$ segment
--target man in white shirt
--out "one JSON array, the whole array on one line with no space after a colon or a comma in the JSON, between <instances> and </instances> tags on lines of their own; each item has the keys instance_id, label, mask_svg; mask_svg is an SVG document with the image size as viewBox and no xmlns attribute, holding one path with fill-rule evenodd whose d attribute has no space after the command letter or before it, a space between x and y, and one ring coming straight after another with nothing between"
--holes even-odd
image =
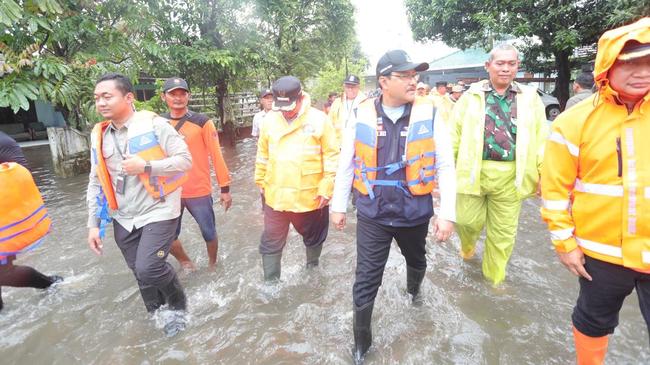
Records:
<instances>
[{"instance_id":1,"label":"man in white shirt","mask_svg":"<svg viewBox=\"0 0 650 365\"><path fill-rule=\"evenodd\" d=\"M353 117L359 104L366 99L366 96L360 92L360 79L355 75L348 75L343 82L344 94L342 98L338 98L333 101L328 117L335 129L337 140L340 146L343 131L345 129L350 127L350 121Z\"/></svg>"},{"instance_id":2,"label":"man in white shirt","mask_svg":"<svg viewBox=\"0 0 650 365\"><path fill-rule=\"evenodd\" d=\"M395 50L386 53L377 63L376 74L383 93L380 97L368 99L360 104L352 128L345 131L331 206L331 220L337 229L343 229L346 222L345 215L351 185L356 196L357 218L357 257L356 276L353 290L354 310L353 327L355 343L354 352L355 363L361 363L371 343L371 319L374 303L388 257L392 240L395 239L407 263L407 289L415 306L421 304L420 286L426 271L425 245L430 220L433 215L432 191L438 184L441 197L440 215L434 221L436 240L444 241L452 234L455 217L455 174L450 137L444 122L429 99L415 97L418 72L426 70L428 63L413 63L403 50Z\"/></svg>"},{"instance_id":3,"label":"man in white shirt","mask_svg":"<svg viewBox=\"0 0 650 365\"><path fill-rule=\"evenodd\" d=\"M255 114L253 120L251 135L252 136L257 138L260 134L261 128L262 128L263 120L267 113L271 110L273 101L273 97L272 90L268 88L264 88L260 94L260 102L262 110Z\"/></svg>"}]
</instances>

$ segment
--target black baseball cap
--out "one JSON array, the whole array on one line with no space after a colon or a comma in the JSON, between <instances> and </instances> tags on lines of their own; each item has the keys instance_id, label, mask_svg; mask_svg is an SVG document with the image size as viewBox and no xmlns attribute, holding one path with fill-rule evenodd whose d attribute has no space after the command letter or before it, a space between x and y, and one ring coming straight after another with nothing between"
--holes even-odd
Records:
<instances>
[{"instance_id":1,"label":"black baseball cap","mask_svg":"<svg viewBox=\"0 0 650 365\"><path fill-rule=\"evenodd\" d=\"M259 98L263 98L268 95L272 95L273 94L272 90L268 88L263 88L260 93Z\"/></svg>"},{"instance_id":2,"label":"black baseball cap","mask_svg":"<svg viewBox=\"0 0 650 365\"><path fill-rule=\"evenodd\" d=\"M187 83L184 79L177 77L173 77L168 79L167 79L163 85L163 92L166 93L174 90L179 88L188 91L186 92L191 92Z\"/></svg>"},{"instance_id":3,"label":"black baseball cap","mask_svg":"<svg viewBox=\"0 0 650 365\"><path fill-rule=\"evenodd\" d=\"M272 91L274 100L273 103L273 110L290 111L296 108L296 102L301 95L301 84L299 79L293 76L284 76L275 81L272 86Z\"/></svg>"},{"instance_id":4,"label":"black baseball cap","mask_svg":"<svg viewBox=\"0 0 650 365\"><path fill-rule=\"evenodd\" d=\"M354 85L359 85L360 83L360 78L355 75L349 75L344 79L343 83L345 84Z\"/></svg>"},{"instance_id":5,"label":"black baseball cap","mask_svg":"<svg viewBox=\"0 0 650 365\"><path fill-rule=\"evenodd\" d=\"M406 52L402 50L393 50L384 54L379 60L376 67L376 76L386 76L395 71L399 72L403 71L414 70L418 72L424 71L429 68L429 64L425 62L423 63L413 63Z\"/></svg>"}]
</instances>

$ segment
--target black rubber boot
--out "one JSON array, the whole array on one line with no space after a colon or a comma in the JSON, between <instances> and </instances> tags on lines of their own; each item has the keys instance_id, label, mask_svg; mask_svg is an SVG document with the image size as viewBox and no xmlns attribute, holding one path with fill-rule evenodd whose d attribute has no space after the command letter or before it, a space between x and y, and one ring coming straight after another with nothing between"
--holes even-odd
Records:
<instances>
[{"instance_id":1,"label":"black rubber boot","mask_svg":"<svg viewBox=\"0 0 650 365\"><path fill-rule=\"evenodd\" d=\"M148 313L152 313L161 307L165 302L164 298L161 292L156 287L150 286L141 286L139 289L145 306Z\"/></svg>"},{"instance_id":2,"label":"black rubber boot","mask_svg":"<svg viewBox=\"0 0 650 365\"><path fill-rule=\"evenodd\" d=\"M426 269L421 270L417 270L408 266L407 267L407 292L412 295L412 304L415 306L420 306L424 303L422 297L420 294L420 288L426 272Z\"/></svg>"},{"instance_id":3,"label":"black rubber boot","mask_svg":"<svg viewBox=\"0 0 650 365\"><path fill-rule=\"evenodd\" d=\"M310 268L317 267L319 264L319 258L321 254L323 245L321 242L321 244L314 246L310 246L306 247L306 268Z\"/></svg>"},{"instance_id":4,"label":"black rubber boot","mask_svg":"<svg viewBox=\"0 0 650 365\"><path fill-rule=\"evenodd\" d=\"M165 313L169 315L164 326L164 330L167 336L170 337L174 336L185 329L187 320L186 317L186 296L180 283L177 276L174 276L173 280L168 284L159 289L172 313Z\"/></svg>"},{"instance_id":5,"label":"black rubber boot","mask_svg":"<svg viewBox=\"0 0 650 365\"><path fill-rule=\"evenodd\" d=\"M281 264L282 252L275 254L262 254L262 260L264 276L264 280L268 282L276 281L280 280L281 270Z\"/></svg>"},{"instance_id":6,"label":"black rubber boot","mask_svg":"<svg viewBox=\"0 0 650 365\"><path fill-rule=\"evenodd\" d=\"M374 301L367 304L360 309L354 307L353 322L354 344L353 356L355 365L363 364L365 356L372 343L371 322L372 313L374 305Z\"/></svg>"}]
</instances>

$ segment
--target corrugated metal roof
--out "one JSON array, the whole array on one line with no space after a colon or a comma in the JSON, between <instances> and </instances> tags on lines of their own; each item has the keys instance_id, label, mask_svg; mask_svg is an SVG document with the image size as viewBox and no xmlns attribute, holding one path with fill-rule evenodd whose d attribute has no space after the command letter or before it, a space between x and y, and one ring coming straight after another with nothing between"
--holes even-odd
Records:
<instances>
[{"instance_id":1,"label":"corrugated metal roof","mask_svg":"<svg viewBox=\"0 0 650 365\"><path fill-rule=\"evenodd\" d=\"M429 63L429 70L459 68L463 68L481 66L486 62L489 56L485 50L481 48L470 48L465 50L459 50Z\"/></svg>"}]
</instances>

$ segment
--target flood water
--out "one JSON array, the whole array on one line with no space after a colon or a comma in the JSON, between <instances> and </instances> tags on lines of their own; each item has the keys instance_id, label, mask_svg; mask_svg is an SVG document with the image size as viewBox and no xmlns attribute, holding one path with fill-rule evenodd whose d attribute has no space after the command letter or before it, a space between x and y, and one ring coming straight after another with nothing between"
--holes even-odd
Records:
<instances>
[{"instance_id":1,"label":"flood water","mask_svg":"<svg viewBox=\"0 0 650 365\"><path fill-rule=\"evenodd\" d=\"M342 232L331 229L323 251L320 268L308 272L303 269L305 252L300 238L292 229L283 259L281 284L264 286L258 244L263 224L259 195L253 181L256 144L250 139L239 142L235 150L224 151L233 176L233 207L225 215L219 205L215 206L220 244L218 270L208 273L205 247L196 224L187 213L181 238L190 256L198 262L199 271L179 274L188 296L190 319L188 330L173 338L164 338L159 319L147 315L133 277L112 238L111 229L104 243L104 256L96 257L87 247L85 192L87 176L60 179L52 174L48 146L25 149L53 220L53 229L45 244L34 252L20 256L15 263L33 266L45 273L65 276L65 282L50 290L3 288L5 307L0 314L0 364L348 364L352 362L352 289L355 265L355 216L348 214L348 227ZM405 263L394 244L373 312L373 345L365 364L571 364L574 360L570 316L577 294L577 280L559 264L539 214L537 199L527 200L522 211L519 234L504 289L496 291L481 278L481 246L475 259L465 262L458 256L459 244L455 236L449 243L428 242L428 269L423 285L424 307L414 309L405 290ZM619 327L611 340L607 364L650 364L648 337L635 294L630 295L623 306Z\"/></svg>"}]
</instances>

